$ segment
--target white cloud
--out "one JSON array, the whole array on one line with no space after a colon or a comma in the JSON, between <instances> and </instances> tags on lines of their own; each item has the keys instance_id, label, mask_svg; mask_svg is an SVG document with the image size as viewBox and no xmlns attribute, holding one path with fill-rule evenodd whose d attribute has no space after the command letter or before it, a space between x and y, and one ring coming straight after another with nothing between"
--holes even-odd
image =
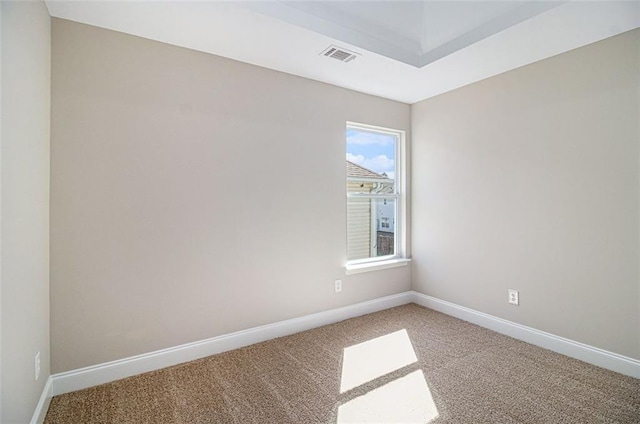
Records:
<instances>
[{"instance_id":1,"label":"white cloud","mask_svg":"<svg viewBox=\"0 0 640 424\"><path fill-rule=\"evenodd\" d=\"M384 171L390 178L394 178L394 160L389 158L385 155L379 155L371 158L367 158L362 155L354 155L350 153L347 153L345 158L349 161L357 164L374 172L382 174Z\"/></svg>"},{"instance_id":2,"label":"white cloud","mask_svg":"<svg viewBox=\"0 0 640 424\"><path fill-rule=\"evenodd\" d=\"M385 155L379 155L372 158L366 158L363 163L365 165L361 165L380 173L388 171L392 171L394 168L394 160L389 158Z\"/></svg>"},{"instance_id":3,"label":"white cloud","mask_svg":"<svg viewBox=\"0 0 640 424\"><path fill-rule=\"evenodd\" d=\"M362 164L364 162L365 158L363 155L355 155L351 153L346 153L346 160L350 161L350 162L358 164Z\"/></svg>"}]
</instances>

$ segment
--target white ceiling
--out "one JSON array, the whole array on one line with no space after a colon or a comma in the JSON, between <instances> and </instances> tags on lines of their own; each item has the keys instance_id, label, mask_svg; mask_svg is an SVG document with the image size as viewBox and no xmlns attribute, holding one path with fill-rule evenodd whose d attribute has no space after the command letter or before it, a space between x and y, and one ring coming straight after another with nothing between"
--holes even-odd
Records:
<instances>
[{"instance_id":1,"label":"white ceiling","mask_svg":"<svg viewBox=\"0 0 640 424\"><path fill-rule=\"evenodd\" d=\"M317 32L416 67L421 67L525 20L561 5L563 1L430 1L421 0L405 1L299 1L274 1L246 2L245 7L289 23Z\"/></svg>"},{"instance_id":2,"label":"white ceiling","mask_svg":"<svg viewBox=\"0 0 640 424\"><path fill-rule=\"evenodd\" d=\"M635 28L640 27L640 1L391 1L181 1L46 0L50 15L214 54L406 103L413 103L498 74ZM320 55L330 44L358 53L356 60L346 63Z\"/></svg>"}]
</instances>

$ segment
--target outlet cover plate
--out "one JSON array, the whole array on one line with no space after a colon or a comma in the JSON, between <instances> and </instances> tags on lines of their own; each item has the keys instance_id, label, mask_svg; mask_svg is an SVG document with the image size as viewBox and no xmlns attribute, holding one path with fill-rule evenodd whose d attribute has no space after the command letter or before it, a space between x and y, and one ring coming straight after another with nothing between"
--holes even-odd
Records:
<instances>
[{"instance_id":1,"label":"outlet cover plate","mask_svg":"<svg viewBox=\"0 0 640 424\"><path fill-rule=\"evenodd\" d=\"M508 300L509 304L518 305L519 305L519 293L517 290L509 289L508 290Z\"/></svg>"}]
</instances>

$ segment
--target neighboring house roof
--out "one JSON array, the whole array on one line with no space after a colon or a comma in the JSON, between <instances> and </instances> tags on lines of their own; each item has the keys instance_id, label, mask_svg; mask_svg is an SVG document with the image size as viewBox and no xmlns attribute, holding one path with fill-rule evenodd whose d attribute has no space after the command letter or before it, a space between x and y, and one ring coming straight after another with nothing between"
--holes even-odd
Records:
<instances>
[{"instance_id":1,"label":"neighboring house roof","mask_svg":"<svg viewBox=\"0 0 640 424\"><path fill-rule=\"evenodd\" d=\"M346 160L347 164L347 177L364 178L371 178L375 179L386 178L386 176L376 173L372 171L354 163Z\"/></svg>"}]
</instances>

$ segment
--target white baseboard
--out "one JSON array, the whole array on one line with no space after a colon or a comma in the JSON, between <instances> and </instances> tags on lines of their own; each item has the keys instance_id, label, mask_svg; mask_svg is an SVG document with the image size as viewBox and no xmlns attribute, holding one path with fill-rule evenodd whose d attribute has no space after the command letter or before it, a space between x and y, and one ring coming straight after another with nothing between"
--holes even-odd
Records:
<instances>
[{"instance_id":1,"label":"white baseboard","mask_svg":"<svg viewBox=\"0 0 640 424\"><path fill-rule=\"evenodd\" d=\"M413 297L411 291L356 304L257 327L199 341L101 364L53 375L53 396L86 388L189 361L279 337L288 335L359 316L412 302Z\"/></svg>"},{"instance_id":2,"label":"white baseboard","mask_svg":"<svg viewBox=\"0 0 640 424\"><path fill-rule=\"evenodd\" d=\"M506 320L414 291L412 293L413 302L426 307L489 329L526 342L594 365L640 379L640 361L635 359L604 350Z\"/></svg>"},{"instance_id":3,"label":"white baseboard","mask_svg":"<svg viewBox=\"0 0 640 424\"><path fill-rule=\"evenodd\" d=\"M46 416L51 400L53 396L53 381L51 376L49 376L46 382L39 400L31 420L29 424L42 424Z\"/></svg>"},{"instance_id":4,"label":"white baseboard","mask_svg":"<svg viewBox=\"0 0 640 424\"><path fill-rule=\"evenodd\" d=\"M40 414L44 420L48 404L52 396L86 388L197 359L279 337L288 335L412 302L532 344L575 358L591 364L640 379L640 361L515 323L413 291L406 292L348 306L278 322L161 350L67 372L52 375L49 379L31 423L40 423Z\"/></svg>"}]
</instances>

